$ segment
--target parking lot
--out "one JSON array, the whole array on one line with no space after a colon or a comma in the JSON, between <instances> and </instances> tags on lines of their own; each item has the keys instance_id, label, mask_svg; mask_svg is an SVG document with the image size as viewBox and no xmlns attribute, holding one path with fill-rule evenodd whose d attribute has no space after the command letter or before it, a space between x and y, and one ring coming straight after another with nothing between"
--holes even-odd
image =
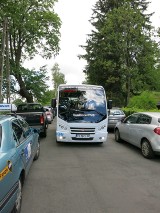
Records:
<instances>
[{"instance_id":1,"label":"parking lot","mask_svg":"<svg viewBox=\"0 0 160 213\"><path fill-rule=\"evenodd\" d=\"M160 175L160 157L150 160L143 158L140 150L126 143L116 143L114 140L114 136L113 132L110 132L108 138L108 142L102 145L94 144L57 144L55 137L55 120L53 123L49 125L48 136L41 139L41 151L39 159L33 163L23 189L22 213L93 213L139 213L143 212L148 213L155 213L159 212L160 183L159 179Z\"/></svg>"}]
</instances>

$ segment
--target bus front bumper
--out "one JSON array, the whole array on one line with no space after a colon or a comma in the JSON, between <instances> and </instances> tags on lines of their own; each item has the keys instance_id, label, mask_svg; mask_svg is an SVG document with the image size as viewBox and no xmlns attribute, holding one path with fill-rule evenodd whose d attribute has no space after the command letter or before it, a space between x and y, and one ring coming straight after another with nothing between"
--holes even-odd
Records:
<instances>
[{"instance_id":1,"label":"bus front bumper","mask_svg":"<svg viewBox=\"0 0 160 213\"><path fill-rule=\"evenodd\" d=\"M108 132L98 133L98 132L94 134L70 134L65 132L61 132L57 131L56 134L57 143L58 142L67 142L84 143L100 143L107 142L107 140Z\"/></svg>"}]
</instances>

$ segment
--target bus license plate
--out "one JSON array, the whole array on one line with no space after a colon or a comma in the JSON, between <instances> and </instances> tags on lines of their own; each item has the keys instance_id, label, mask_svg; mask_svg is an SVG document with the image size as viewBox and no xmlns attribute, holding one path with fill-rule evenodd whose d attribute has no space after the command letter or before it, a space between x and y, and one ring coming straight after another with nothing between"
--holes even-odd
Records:
<instances>
[{"instance_id":1,"label":"bus license plate","mask_svg":"<svg viewBox=\"0 0 160 213\"><path fill-rule=\"evenodd\" d=\"M78 134L77 133L76 138L89 138L91 136L88 134Z\"/></svg>"}]
</instances>

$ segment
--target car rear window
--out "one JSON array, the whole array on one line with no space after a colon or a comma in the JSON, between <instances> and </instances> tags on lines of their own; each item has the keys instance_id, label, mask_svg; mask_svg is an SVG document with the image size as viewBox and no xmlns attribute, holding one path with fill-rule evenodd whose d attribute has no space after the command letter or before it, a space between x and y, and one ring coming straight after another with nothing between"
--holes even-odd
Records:
<instances>
[{"instance_id":1,"label":"car rear window","mask_svg":"<svg viewBox=\"0 0 160 213\"><path fill-rule=\"evenodd\" d=\"M120 110L110 110L110 115L124 115L124 112Z\"/></svg>"}]
</instances>

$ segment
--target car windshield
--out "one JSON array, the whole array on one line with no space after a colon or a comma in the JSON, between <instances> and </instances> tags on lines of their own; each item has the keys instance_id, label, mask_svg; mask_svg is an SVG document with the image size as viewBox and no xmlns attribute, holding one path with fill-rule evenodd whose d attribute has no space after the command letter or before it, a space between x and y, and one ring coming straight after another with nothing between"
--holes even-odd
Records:
<instances>
[{"instance_id":1,"label":"car windshield","mask_svg":"<svg viewBox=\"0 0 160 213\"><path fill-rule=\"evenodd\" d=\"M97 123L101 121L106 118L106 106L105 95L103 90L99 88L98 89L90 88L66 88L59 91L59 117L64 120L68 122L80 122Z\"/></svg>"}]
</instances>

